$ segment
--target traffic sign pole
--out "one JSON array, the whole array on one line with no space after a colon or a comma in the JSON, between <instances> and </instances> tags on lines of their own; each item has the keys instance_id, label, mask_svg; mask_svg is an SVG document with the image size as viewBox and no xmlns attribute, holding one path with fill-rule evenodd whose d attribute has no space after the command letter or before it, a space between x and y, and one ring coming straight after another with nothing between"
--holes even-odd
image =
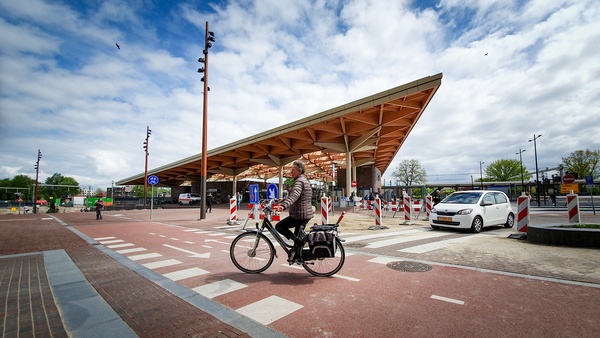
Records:
<instances>
[{"instance_id":1,"label":"traffic sign pole","mask_svg":"<svg viewBox=\"0 0 600 338\"><path fill-rule=\"evenodd\" d=\"M153 175L149 176L148 175L147 183L151 185L152 186L151 191L151 208L150 219L152 219L153 213L153 199L154 195L153 191L154 185L158 184L159 183L159 179L157 176ZM145 200L144 203L145 205Z\"/></svg>"}]
</instances>

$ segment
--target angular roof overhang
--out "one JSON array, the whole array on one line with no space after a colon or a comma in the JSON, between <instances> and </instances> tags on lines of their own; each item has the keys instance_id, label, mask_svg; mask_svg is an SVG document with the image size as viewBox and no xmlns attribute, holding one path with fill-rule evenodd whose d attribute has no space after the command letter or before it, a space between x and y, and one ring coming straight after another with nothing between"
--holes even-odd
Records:
<instances>
[{"instance_id":1,"label":"angular roof overhang","mask_svg":"<svg viewBox=\"0 0 600 338\"><path fill-rule=\"evenodd\" d=\"M346 168L346 153L351 153L353 166L373 166L385 172L441 84L442 74L438 73L343 105L226 145L207 151L207 181L226 180L252 178L266 180L278 176L280 167L288 168L295 159L303 159L307 165L307 175L309 179L332 180L332 163L337 168ZM148 175L155 175L160 179L160 186L177 186L186 181L201 181L202 154L198 154L148 171ZM143 173L118 181L116 185L143 185L146 174Z\"/></svg>"}]
</instances>

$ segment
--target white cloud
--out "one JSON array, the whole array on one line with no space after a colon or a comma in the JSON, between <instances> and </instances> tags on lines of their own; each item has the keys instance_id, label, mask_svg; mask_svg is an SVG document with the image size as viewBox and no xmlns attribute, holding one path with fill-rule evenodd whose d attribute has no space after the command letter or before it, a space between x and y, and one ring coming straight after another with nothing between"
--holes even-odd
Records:
<instances>
[{"instance_id":1,"label":"white cloud","mask_svg":"<svg viewBox=\"0 0 600 338\"><path fill-rule=\"evenodd\" d=\"M527 168L534 168L531 139L534 133L544 135L538 142L539 167L554 166L576 149L599 149L597 116L599 107L600 4L596 1L441 1L433 8L412 8L413 1L386 2L361 0L329 2L234 1L205 5L190 2L141 4L106 1L94 8L62 2L0 0L0 85L3 91L0 100L0 176L31 175L38 147L44 155L41 166L43 179L56 172L75 178L82 186L107 187L114 181L144 172L143 142L147 125L152 129L149 164L151 169L201 152L203 74L198 74L206 20L217 39L210 51L209 148L213 148L428 75L444 72L443 84L384 176L387 180L401 159L419 159L430 174L468 177L479 173L479 160L488 164L499 158L517 158L518 149L527 149L522 158Z\"/></svg>"}]
</instances>

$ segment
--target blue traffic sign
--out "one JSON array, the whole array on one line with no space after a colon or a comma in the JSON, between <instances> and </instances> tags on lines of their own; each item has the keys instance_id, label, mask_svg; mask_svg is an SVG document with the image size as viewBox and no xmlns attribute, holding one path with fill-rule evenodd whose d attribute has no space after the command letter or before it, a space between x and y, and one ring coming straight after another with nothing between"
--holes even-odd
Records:
<instances>
[{"instance_id":1,"label":"blue traffic sign","mask_svg":"<svg viewBox=\"0 0 600 338\"><path fill-rule=\"evenodd\" d=\"M159 183L159 178L157 176L153 175L149 176L148 177L148 183L151 185L155 185Z\"/></svg>"},{"instance_id":2,"label":"blue traffic sign","mask_svg":"<svg viewBox=\"0 0 600 338\"><path fill-rule=\"evenodd\" d=\"M586 186L589 188L591 188L595 185L594 184L593 176L589 175L590 176L586 176Z\"/></svg>"},{"instance_id":3,"label":"blue traffic sign","mask_svg":"<svg viewBox=\"0 0 600 338\"><path fill-rule=\"evenodd\" d=\"M267 198L270 200L277 199L279 198L278 187L275 183L272 183L268 186L267 191Z\"/></svg>"},{"instance_id":4,"label":"blue traffic sign","mask_svg":"<svg viewBox=\"0 0 600 338\"><path fill-rule=\"evenodd\" d=\"M259 203L259 189L258 185L254 184L249 186L250 203L255 204Z\"/></svg>"}]
</instances>

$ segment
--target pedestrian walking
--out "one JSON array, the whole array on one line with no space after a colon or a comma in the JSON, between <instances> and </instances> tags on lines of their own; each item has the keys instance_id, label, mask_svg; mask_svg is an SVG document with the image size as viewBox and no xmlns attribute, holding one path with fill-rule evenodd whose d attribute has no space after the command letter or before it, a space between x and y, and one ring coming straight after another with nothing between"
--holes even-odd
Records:
<instances>
[{"instance_id":1,"label":"pedestrian walking","mask_svg":"<svg viewBox=\"0 0 600 338\"><path fill-rule=\"evenodd\" d=\"M209 193L206 198L206 206L209 213L211 212L212 208L212 194Z\"/></svg>"},{"instance_id":2,"label":"pedestrian walking","mask_svg":"<svg viewBox=\"0 0 600 338\"><path fill-rule=\"evenodd\" d=\"M96 215L96 220L101 220L102 218L102 211L104 208L104 204L102 198L100 198L96 201L95 205Z\"/></svg>"}]
</instances>

